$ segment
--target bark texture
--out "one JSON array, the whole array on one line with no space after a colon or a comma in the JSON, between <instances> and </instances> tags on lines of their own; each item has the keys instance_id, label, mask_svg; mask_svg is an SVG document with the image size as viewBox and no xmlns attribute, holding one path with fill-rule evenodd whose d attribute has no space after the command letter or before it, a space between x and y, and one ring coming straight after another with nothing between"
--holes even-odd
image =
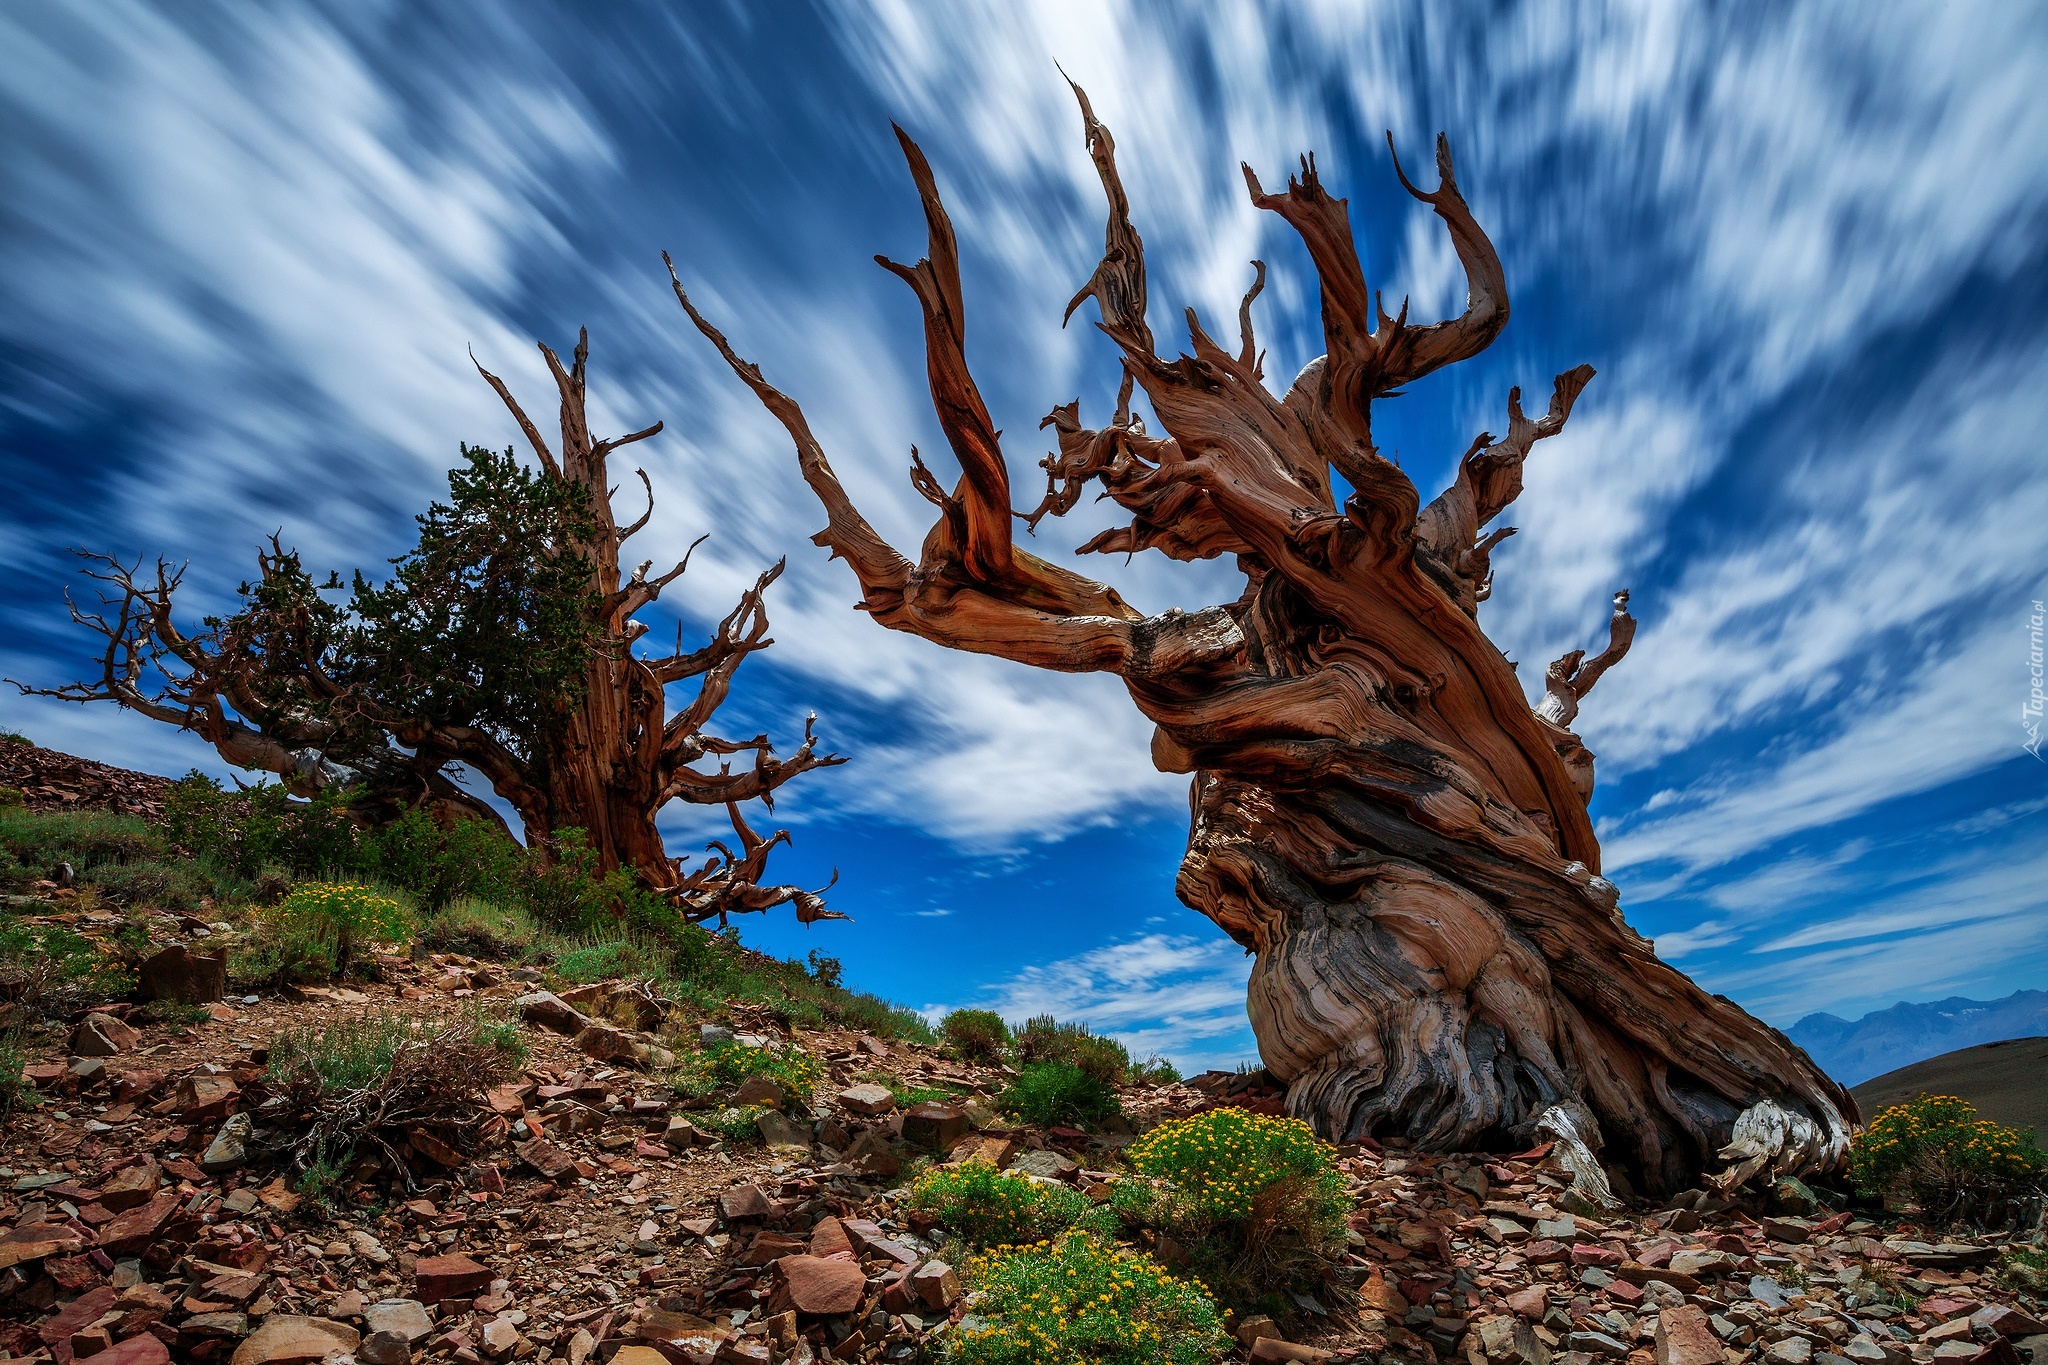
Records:
<instances>
[{"instance_id":1,"label":"bark texture","mask_svg":"<svg viewBox=\"0 0 2048 1365\"><path fill-rule=\"evenodd\" d=\"M1012 513L1008 469L965 357L957 242L925 157L897 130L929 224L928 254L914 266L881 260L914 290L922 309L933 404L962 475L949 492L913 452L912 480L939 517L914 562L884 542L849 500L801 410L734 351L675 281L683 310L791 435L806 479L829 519L816 542L847 561L879 623L948 646L1064 671L1114 671L1156 727L1152 758L1162 770L1192 775L1189 844L1176 892L1256 956L1248 1007L1267 1068L1287 1085L1289 1109L1335 1140L1400 1134L1434 1149L1558 1142L1585 1198L1611 1198L1609 1175L1662 1191L1690 1183L1753 1111L1787 1117L1742 1128L1757 1169L1816 1170L1840 1163L1854 1102L1782 1036L1658 959L1620 912L1587 813L1594 759L1571 729L1580 702L1603 671L1626 653L1635 627L1618 593L1606 650L1555 663L1535 707L1476 620L1491 585L1490 553L1510 529L1484 530L1518 496L1533 443L1560 431L1594 371L1583 365L1557 377L1543 414L1531 418L1510 393L1506 435L1474 439L1453 484L1425 507L1414 484L1374 447L1371 403L1489 344L1509 315L1503 270L1460 194L1447 143L1437 140L1438 188L1406 190L1437 213L1469 279L1461 316L1427 325L1388 315L1368 288L1353 244L1345 200L1331 197L1307 158L1282 193L1244 169L1253 204L1280 215L1302 236L1320 277L1326 352L1277 394L1266 383L1251 310L1266 268L1256 261L1234 350L1220 345L1188 311L1189 351L1170 359L1158 355L1146 311L1143 242L1131 222L1112 139L1077 88L1087 145L1109 201L1105 251L1080 291L1123 354L1118 405L1104 426L1084 426L1077 400L1045 419L1059 447L1044 462L1047 492L1031 513ZM1014 543L1012 528L1065 514L1092 485L1130 515L1083 550L1234 558L1246 578L1238 600L1146 617L1109 587L1035 557ZM1129 404L1141 388L1165 434L1151 434Z\"/></svg>"}]
</instances>

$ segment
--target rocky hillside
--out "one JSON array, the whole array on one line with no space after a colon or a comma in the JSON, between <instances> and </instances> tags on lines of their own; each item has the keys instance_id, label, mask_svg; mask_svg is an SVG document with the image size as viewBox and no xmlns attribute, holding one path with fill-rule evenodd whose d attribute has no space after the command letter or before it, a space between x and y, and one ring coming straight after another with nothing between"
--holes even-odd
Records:
<instances>
[{"instance_id":1,"label":"rocky hillside","mask_svg":"<svg viewBox=\"0 0 2048 1365\"><path fill-rule=\"evenodd\" d=\"M102 1364L343 1365L812 1365L827 1361L1000 1365L1333 1361L1396 1365L2048 1365L2041 1304L2048 1259L2010 1234L1944 1233L1788 1180L1732 1201L1704 1190L1609 1211L1587 1207L1550 1151L1427 1154L1367 1142L1331 1149L1282 1116L1281 1094L1258 1073L1165 1082L1101 1040L1045 1022L1014 1037L991 1015L937 1036L789 964L738 960L754 998L717 997L704 982L588 964L660 961L645 945L509 939L433 920L410 946L362 947L336 982L252 985L246 977L269 912L207 900L184 912L152 903L177 881L81 856L65 879L38 875L37 825L67 818L0 812L13 890L0 917L0 1091L12 1108L0 1130L0 1358ZM1178 1142L1181 1183L1157 1175ZM1058 1044L1079 1062L1026 1054Z\"/></svg>"}]
</instances>

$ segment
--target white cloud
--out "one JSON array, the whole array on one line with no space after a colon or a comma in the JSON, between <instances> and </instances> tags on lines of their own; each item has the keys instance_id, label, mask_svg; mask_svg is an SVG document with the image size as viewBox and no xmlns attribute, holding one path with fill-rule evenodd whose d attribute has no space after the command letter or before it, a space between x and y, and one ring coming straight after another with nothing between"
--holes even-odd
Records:
<instances>
[{"instance_id":1,"label":"white cloud","mask_svg":"<svg viewBox=\"0 0 2048 1365\"><path fill-rule=\"evenodd\" d=\"M1245 1010L1245 988L1251 961L1228 939L1152 932L1041 965L1027 966L1010 978L951 1006L927 1006L928 1015L966 1006L993 1009L1014 1023L1042 1013L1085 1023L1096 1031L1118 1038L1138 1059L1156 1053L1170 1057L1184 1071L1230 1066L1254 1052Z\"/></svg>"}]
</instances>

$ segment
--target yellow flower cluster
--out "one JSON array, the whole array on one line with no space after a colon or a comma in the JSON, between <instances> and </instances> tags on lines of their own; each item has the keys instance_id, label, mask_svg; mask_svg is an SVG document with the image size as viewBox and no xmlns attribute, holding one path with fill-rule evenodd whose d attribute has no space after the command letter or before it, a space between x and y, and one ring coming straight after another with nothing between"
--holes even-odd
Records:
<instances>
[{"instance_id":1,"label":"yellow flower cluster","mask_svg":"<svg viewBox=\"0 0 2048 1365\"><path fill-rule=\"evenodd\" d=\"M1004 1246L970 1259L965 1269L970 1287L977 1292L971 1315L949 1339L948 1365L1034 1365L1070 1361L1101 1365L1201 1365L1217 1358L1229 1346L1217 1308L1203 1286L1173 1278L1153 1259L1077 1230L1055 1239L1022 1246Z\"/></svg>"},{"instance_id":2,"label":"yellow flower cluster","mask_svg":"<svg viewBox=\"0 0 2048 1365\"><path fill-rule=\"evenodd\" d=\"M1974 1106L1956 1096L1924 1096L1881 1111L1851 1143L1851 1178L1868 1194L1895 1193L1903 1185L1927 1182L1931 1172L1948 1183L2016 1184L2048 1171L2048 1160L2037 1146L2031 1133L1978 1118Z\"/></svg>"},{"instance_id":3,"label":"yellow flower cluster","mask_svg":"<svg viewBox=\"0 0 2048 1365\"><path fill-rule=\"evenodd\" d=\"M1250 1218L1259 1193L1281 1180L1337 1180L1333 1148L1317 1139L1307 1124L1298 1119L1257 1115L1237 1107L1223 1107L1186 1119L1160 1125L1126 1150L1126 1161L1133 1171L1171 1181L1183 1196L1194 1201L1207 1216L1228 1220Z\"/></svg>"},{"instance_id":4,"label":"yellow flower cluster","mask_svg":"<svg viewBox=\"0 0 2048 1365\"><path fill-rule=\"evenodd\" d=\"M280 923L324 938L350 944L367 942L397 944L408 941L414 929L411 915L402 904L372 888L358 884L315 882L298 884L278 905L272 916Z\"/></svg>"}]
</instances>

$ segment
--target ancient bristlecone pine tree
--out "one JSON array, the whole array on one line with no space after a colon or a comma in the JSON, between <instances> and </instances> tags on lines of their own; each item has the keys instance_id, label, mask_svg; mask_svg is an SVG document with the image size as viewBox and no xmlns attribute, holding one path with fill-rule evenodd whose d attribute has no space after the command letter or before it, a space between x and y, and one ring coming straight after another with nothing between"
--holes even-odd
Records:
<instances>
[{"instance_id":1,"label":"ancient bristlecone pine tree","mask_svg":"<svg viewBox=\"0 0 2048 1365\"><path fill-rule=\"evenodd\" d=\"M472 467L451 474L455 505L422 518L422 544L383 588L359 582L347 608L327 600L293 553L274 540L240 612L188 634L174 623L173 599L183 573L159 561L149 577L107 555L88 554L104 610L72 615L106 640L97 677L55 689L21 689L79 702L108 701L197 734L237 768L274 773L302 797L336 785L357 788L362 806L387 815L406 806L497 821L493 808L458 787L447 769L460 762L478 774L519 814L529 843L544 849L563 831L580 830L601 873L627 867L695 922L790 904L803 922L832 917L817 891L762 883L769 854L788 834L757 835L741 810L804 772L845 761L817 751L810 721L795 753L778 758L767 735L722 739L708 729L743 660L770 644L764 595L783 565L764 571L701 647L636 652L649 627L635 617L686 569L688 559L651 578L649 562L623 575L619 549L652 518L652 484L646 512L624 527L615 520L607 463L614 449L658 434L661 424L617 438L594 439L586 418L587 333L567 366L541 345L560 397L558 454L496 375L477 367L516 419L544 473L536 479L506 454L466 449ZM670 801L725 806L737 839L691 869L668 854L655 820ZM697 689L671 714L668 689L695 679Z\"/></svg>"},{"instance_id":2,"label":"ancient bristlecone pine tree","mask_svg":"<svg viewBox=\"0 0 2048 1365\"><path fill-rule=\"evenodd\" d=\"M675 287L689 317L794 438L803 474L829 516L816 542L850 563L875 620L942 645L1063 671L1114 671L1156 729L1151 755L1161 770L1193 774L1191 832L1176 891L1255 955L1248 1006L1266 1068L1288 1086L1288 1108L1332 1139L1397 1134L1436 1149L1554 1140L1586 1197L1603 1202L1616 1171L1644 1191L1683 1187L1725 1146L1736 1176L1828 1168L1842 1159L1853 1102L1786 1039L1666 965L1622 919L1587 813L1593 759L1568 727L1592 681L1626 649L1634 626L1618 593L1610 646L1596 660L1560 659L1533 710L1508 663L1475 622L1489 584L1487 524L1517 496L1532 443L1558 432L1593 371L1583 366L1558 377L1546 414L1531 420L1511 395L1507 436L1474 440L1451 487L1425 507L1408 477L1373 446L1371 402L1488 346L1509 315L1501 262L1461 197L1440 139L1437 190L1407 189L1443 219L1470 280L1464 315L1423 327L1381 312L1363 277L1343 201L1327 194L1310 160L1278 195L1244 170L1253 203L1282 216L1304 239L1320 276L1326 350L1279 396L1266 387L1249 320L1263 265L1240 309L1240 346L1226 351L1188 314L1192 355L1161 359L1147 323L1144 261L1106 130L1081 99L1086 139L1110 204L1104 255L1068 312L1090 296L1123 356L1122 394L1107 426L1084 427L1075 402L1053 409L1048 496L1031 514L1016 514L997 433L966 363L957 242L924 155L898 131L929 225L928 257L910 267L883 260L923 305L930 393L963 475L950 494L913 453L912 481L940 512L915 564L884 542L852 504L798 406L745 361ZM1181 561L1233 555L1247 582L1236 602L1145 618L1112 590L1017 548L1012 521L1068 512L1092 481L1132 517L1083 548L1104 553L1154 549ZM1128 407L1133 384L1147 395L1165 435L1150 435ZM1339 506L1331 470L1353 489Z\"/></svg>"}]
</instances>

